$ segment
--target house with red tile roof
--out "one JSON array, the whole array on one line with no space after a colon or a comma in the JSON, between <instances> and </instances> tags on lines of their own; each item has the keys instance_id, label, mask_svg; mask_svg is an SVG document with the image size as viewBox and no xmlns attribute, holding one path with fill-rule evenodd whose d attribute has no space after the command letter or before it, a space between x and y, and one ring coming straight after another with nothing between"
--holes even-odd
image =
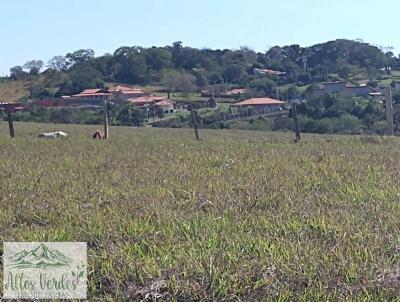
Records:
<instances>
[{"instance_id":1,"label":"house with red tile roof","mask_svg":"<svg viewBox=\"0 0 400 302\"><path fill-rule=\"evenodd\" d=\"M110 88L103 88L87 89L77 94L70 96L63 96L60 98L67 100L102 100L111 98L115 101L126 101L131 98L141 97L147 95L141 89L118 85Z\"/></svg>"},{"instance_id":2,"label":"house with red tile roof","mask_svg":"<svg viewBox=\"0 0 400 302\"><path fill-rule=\"evenodd\" d=\"M128 101L132 104L139 107L147 107L154 106L154 107L162 109L165 113L170 113L174 111L175 103L169 99L165 96L158 96L150 95L146 96L129 99Z\"/></svg>"},{"instance_id":3,"label":"house with red tile roof","mask_svg":"<svg viewBox=\"0 0 400 302\"><path fill-rule=\"evenodd\" d=\"M86 89L78 94L72 95L71 98L80 99L105 99L110 98L112 94L106 89Z\"/></svg>"},{"instance_id":4,"label":"house with red tile roof","mask_svg":"<svg viewBox=\"0 0 400 302\"><path fill-rule=\"evenodd\" d=\"M127 100L131 98L135 98L143 96L144 96L148 93L143 92L141 89L137 88L133 88L119 85L109 88L109 92L113 94L113 97L122 100Z\"/></svg>"},{"instance_id":5,"label":"house with red tile roof","mask_svg":"<svg viewBox=\"0 0 400 302\"><path fill-rule=\"evenodd\" d=\"M175 108L175 102L167 98L164 99L160 101L156 101L155 106L158 108L163 110L165 114L166 113L173 113Z\"/></svg>"},{"instance_id":6,"label":"house with red tile roof","mask_svg":"<svg viewBox=\"0 0 400 302\"><path fill-rule=\"evenodd\" d=\"M153 98L150 96L142 96L140 97L128 99L129 100L127 101L136 106L149 106L155 103Z\"/></svg>"},{"instance_id":7,"label":"house with red tile roof","mask_svg":"<svg viewBox=\"0 0 400 302\"><path fill-rule=\"evenodd\" d=\"M258 110L269 110L273 111L282 107L285 103L285 102L278 100L266 97L261 97L263 98L251 98L234 104L231 106L242 109L245 108L252 108Z\"/></svg>"}]
</instances>

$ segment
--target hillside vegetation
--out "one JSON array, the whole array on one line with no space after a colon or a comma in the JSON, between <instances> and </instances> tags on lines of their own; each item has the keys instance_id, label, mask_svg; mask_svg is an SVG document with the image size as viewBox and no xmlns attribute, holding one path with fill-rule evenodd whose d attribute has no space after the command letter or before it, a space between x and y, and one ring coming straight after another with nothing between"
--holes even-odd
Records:
<instances>
[{"instance_id":1,"label":"hillside vegetation","mask_svg":"<svg viewBox=\"0 0 400 302\"><path fill-rule=\"evenodd\" d=\"M27 61L23 66L15 66L10 69L10 78L14 80L33 80L42 79L29 88L30 98L40 98L78 93L86 88L102 87L108 82L114 82L137 85L156 85L167 91L176 91L191 92L212 87L217 94L233 87L246 87L251 96L276 96L276 86L282 87L281 93L289 98L297 98L303 92L300 87L327 80L345 80L355 82L362 80L377 83L391 79L391 70L400 67L400 60L390 49L380 48L361 41L353 41L340 39L303 48L299 45L275 46L265 52L257 52L247 47L243 47L237 50L222 49L199 49L185 46L180 42L175 42L171 46L146 48L138 46L122 46L113 53L96 57L93 49L83 49L61 56L55 56L46 65L40 60ZM280 76L269 73L262 75L254 73L258 69L265 69L282 72Z\"/></svg>"},{"instance_id":2,"label":"hillside vegetation","mask_svg":"<svg viewBox=\"0 0 400 302\"><path fill-rule=\"evenodd\" d=\"M0 124L0 241L88 241L89 279L89 300L139 300L145 297L162 301L271 301L324 301L353 300L374 301L395 300L399 290L399 223L400 209L398 184L400 180L397 165L400 155L399 140L395 138L328 136L305 135L301 143L293 144L291 135L276 133L201 130L203 141L195 143L192 130L112 127L109 142L90 139L97 126L34 124L15 123L17 136L13 141L6 136L6 124ZM66 140L38 140L36 135L43 130L63 130L71 134Z\"/></svg>"},{"instance_id":3,"label":"hillside vegetation","mask_svg":"<svg viewBox=\"0 0 400 302\"><path fill-rule=\"evenodd\" d=\"M15 102L16 102L21 99L27 98L30 94L28 88L28 82L23 80L18 80L20 81L8 81L0 82L0 101Z\"/></svg>"}]
</instances>

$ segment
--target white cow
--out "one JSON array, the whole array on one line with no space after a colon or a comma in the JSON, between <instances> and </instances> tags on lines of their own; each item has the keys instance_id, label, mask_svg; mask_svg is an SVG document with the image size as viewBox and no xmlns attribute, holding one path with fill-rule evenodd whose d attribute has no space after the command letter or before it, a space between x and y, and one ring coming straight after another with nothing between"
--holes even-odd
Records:
<instances>
[{"instance_id":1,"label":"white cow","mask_svg":"<svg viewBox=\"0 0 400 302\"><path fill-rule=\"evenodd\" d=\"M67 133L60 131L55 132L41 133L40 133L38 137L41 138L65 138L67 137Z\"/></svg>"}]
</instances>

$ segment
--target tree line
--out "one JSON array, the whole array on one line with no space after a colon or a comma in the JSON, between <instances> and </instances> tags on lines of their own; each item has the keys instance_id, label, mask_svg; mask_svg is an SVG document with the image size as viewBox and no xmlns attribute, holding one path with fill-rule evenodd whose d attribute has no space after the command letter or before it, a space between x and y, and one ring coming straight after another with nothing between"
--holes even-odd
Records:
<instances>
[{"instance_id":1,"label":"tree line","mask_svg":"<svg viewBox=\"0 0 400 302\"><path fill-rule=\"evenodd\" d=\"M369 80L371 86L383 77L390 77L394 69L400 68L400 57L395 55L391 48L378 47L364 42L340 39L303 48L299 45L275 46L264 52L257 52L245 46L237 50L223 49L201 49L185 46L180 41L164 47L122 46L110 54L95 56L93 49L84 49L51 58L46 64L40 60L31 60L20 66L15 66L10 69L10 80L28 80L30 99L37 98L55 97L77 93L88 88L103 88L108 82L138 85L153 85L164 91L192 92L211 89L216 93L237 87L244 88L252 94L243 96L266 96L275 97L278 90L284 89L284 99L299 99L317 83L325 81L342 80L353 82L360 80ZM298 105L299 120L303 131L321 133L383 133L385 128L384 107L379 99L367 99L337 93L309 99ZM52 109L36 108L33 112L18 114L17 119L29 121L45 121L95 124L99 122L98 112L82 112L71 109ZM292 125L281 120L273 122L265 118L251 119L247 122L220 122L213 110L200 112L202 127L225 128L243 127L247 129L282 130L290 129ZM113 109L111 117L112 123L118 125L140 125L149 118L148 114L127 106ZM161 126L182 127L189 126L189 119L183 115L178 115L175 119L160 122ZM400 126L400 95L398 91L394 95L395 123ZM254 72L255 69L266 69L284 72L280 75L268 73L260 75ZM400 134L400 128L396 125L396 132ZM301 86L309 87L300 91Z\"/></svg>"},{"instance_id":2,"label":"tree line","mask_svg":"<svg viewBox=\"0 0 400 302\"><path fill-rule=\"evenodd\" d=\"M77 93L86 88L102 87L108 82L142 85L159 85L170 91L195 91L211 85L216 86L233 85L250 88L259 95L275 95L276 86L291 84L307 84L330 80L341 79L350 80L361 76L372 81L377 79L382 69L387 70L400 67L400 58L389 49L371 45L365 42L340 39L303 48L299 45L275 46L264 52L257 52L245 46L237 50L225 49L201 49L185 46L180 42L175 42L171 45L163 47L122 46L110 54L95 56L93 49L84 49L51 58L46 64L40 60L32 60L21 66L15 66L10 69L10 79L19 80L43 76L46 80L35 83L30 89L32 98L37 98ZM282 76L271 75L259 76L254 74L254 68L269 69L285 72ZM289 94L296 96L297 92L293 89Z\"/></svg>"}]
</instances>

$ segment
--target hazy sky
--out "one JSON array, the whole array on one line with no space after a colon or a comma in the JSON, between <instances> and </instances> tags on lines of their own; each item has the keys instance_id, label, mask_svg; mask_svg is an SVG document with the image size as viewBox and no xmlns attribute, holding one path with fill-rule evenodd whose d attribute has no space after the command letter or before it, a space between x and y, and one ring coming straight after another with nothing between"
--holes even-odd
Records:
<instances>
[{"instance_id":1,"label":"hazy sky","mask_svg":"<svg viewBox=\"0 0 400 302\"><path fill-rule=\"evenodd\" d=\"M93 48L97 55L113 51L121 45L160 46L169 45L176 41L182 41L184 45L197 47L222 48L238 48L242 46L248 46L258 51L263 51L274 45L299 44L306 46L338 38L361 39L367 42L384 46L394 46L396 55L400 50L399 25L400 0L220 0L0 0L0 75L8 73L10 67L23 64L29 59L41 59L46 62L49 58L82 48Z\"/></svg>"}]
</instances>

